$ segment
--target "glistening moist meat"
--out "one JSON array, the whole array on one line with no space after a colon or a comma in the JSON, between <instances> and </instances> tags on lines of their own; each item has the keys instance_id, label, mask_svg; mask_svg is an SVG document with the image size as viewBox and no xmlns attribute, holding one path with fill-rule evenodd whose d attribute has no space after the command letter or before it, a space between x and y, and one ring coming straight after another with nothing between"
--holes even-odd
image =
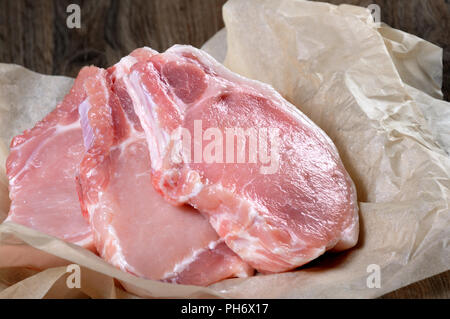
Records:
<instances>
[{"instance_id":1,"label":"glistening moist meat","mask_svg":"<svg viewBox=\"0 0 450 319\"><path fill-rule=\"evenodd\" d=\"M145 48L136 51L126 58L109 70L97 69L97 75L85 82L86 97L79 107L86 153L81 164L78 181L83 210L92 227L97 250L104 259L123 270L141 277L185 284L206 285L231 277L244 277L252 274L254 270L232 252L209 224L206 218L189 206L173 206L166 202L155 190L151 181L151 164L145 135L130 103L131 101L123 85L122 78L127 72L132 62L145 61L155 53Z\"/></svg>"},{"instance_id":2,"label":"glistening moist meat","mask_svg":"<svg viewBox=\"0 0 450 319\"><path fill-rule=\"evenodd\" d=\"M123 81L145 132L151 156L153 184L168 201L176 203L188 203L203 213L219 235L231 249L252 266L263 272L278 272L290 270L309 262L330 249L343 250L354 246L358 238L358 208L355 187L344 167L334 144L324 132L268 85L247 79L231 72L205 53L192 47L176 45L163 53L154 55L147 61L135 64ZM235 142L239 135L227 140L231 128L235 132L245 132L244 140L250 141L242 146ZM237 155L244 150L248 152L243 156Z\"/></svg>"},{"instance_id":3,"label":"glistening moist meat","mask_svg":"<svg viewBox=\"0 0 450 319\"><path fill-rule=\"evenodd\" d=\"M89 249L93 249L93 240L90 225L82 216L76 189L75 178L76 172L84 154L81 129L78 111L79 104L85 99L84 83L96 70L92 68L85 68L79 74L71 90L54 110L32 128L13 138L10 148L10 154L7 160L6 168L9 181L9 190L11 205L7 220L29 227Z\"/></svg>"}]
</instances>

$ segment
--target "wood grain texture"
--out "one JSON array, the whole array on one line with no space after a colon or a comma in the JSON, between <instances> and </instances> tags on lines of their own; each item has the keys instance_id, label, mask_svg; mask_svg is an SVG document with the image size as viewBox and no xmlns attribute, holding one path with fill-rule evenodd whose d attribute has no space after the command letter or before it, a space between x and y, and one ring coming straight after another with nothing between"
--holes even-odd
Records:
<instances>
[{"instance_id":1,"label":"wood grain texture","mask_svg":"<svg viewBox=\"0 0 450 319\"><path fill-rule=\"evenodd\" d=\"M137 47L149 46L159 51L163 51L175 43L190 44L199 47L223 26L221 8L226 0L153 0L91 0L87 1L63 0L0 0L0 62L16 63L41 73L76 76L81 67L88 64L94 64L101 67L108 67ZM71 2L81 6L81 29L69 29L66 24L67 15L66 8Z\"/></svg>"},{"instance_id":2,"label":"wood grain texture","mask_svg":"<svg viewBox=\"0 0 450 319\"><path fill-rule=\"evenodd\" d=\"M75 76L82 65L93 64L104 67L112 64L135 48L146 45L162 51L176 43L200 46L219 29L223 26L221 7L226 0L0 0L0 61L20 64L42 73ZM450 88L450 0L328 0L334 4L346 3L364 6L375 3L380 6L382 20L391 26L419 36L444 48L444 81L443 88L445 99L449 100ZM82 16L82 29L68 29L66 25L66 8L71 3L80 4Z\"/></svg>"},{"instance_id":3,"label":"wood grain texture","mask_svg":"<svg viewBox=\"0 0 450 319\"><path fill-rule=\"evenodd\" d=\"M398 299L402 298L415 299L450 299L450 271L446 272L415 283L382 296L383 299Z\"/></svg>"},{"instance_id":4,"label":"wood grain texture","mask_svg":"<svg viewBox=\"0 0 450 319\"><path fill-rule=\"evenodd\" d=\"M19 64L38 72L48 74L75 76L83 65L94 64L101 67L110 66L134 49L146 45L161 52L176 43L193 45L199 47L223 26L221 8L226 0L0 0L0 62ZM446 100L450 99L450 0L329 0L328 2L339 4L345 3L366 6L373 3L380 5L382 21L394 27L419 36L444 48L444 82L443 89ZM445 273L419 282L386 295L384 298L450 298L450 272ZM66 23L67 16L66 8L71 3L80 4L82 29L68 29Z\"/></svg>"}]
</instances>

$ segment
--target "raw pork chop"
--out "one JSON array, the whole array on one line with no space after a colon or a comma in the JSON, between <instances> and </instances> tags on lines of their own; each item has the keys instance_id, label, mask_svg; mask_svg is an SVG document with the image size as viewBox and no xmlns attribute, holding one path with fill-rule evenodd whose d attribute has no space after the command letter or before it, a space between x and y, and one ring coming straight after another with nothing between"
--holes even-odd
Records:
<instances>
[{"instance_id":1,"label":"raw pork chop","mask_svg":"<svg viewBox=\"0 0 450 319\"><path fill-rule=\"evenodd\" d=\"M93 229L96 246L102 257L120 269L141 277L185 284L207 285L226 278L236 276L249 276L253 270L225 245L204 217L189 207L175 207L167 203L154 189L151 182L151 169L149 153L144 133L127 94L123 89L121 78L129 67L130 57L126 57L114 67L107 71L98 69L98 76L85 84L87 99L82 102L79 108L83 130L83 135L87 152L80 167L79 183L80 197ZM142 53L138 60L144 59L153 53L147 49L139 49L131 54Z\"/></svg>"},{"instance_id":2,"label":"raw pork chop","mask_svg":"<svg viewBox=\"0 0 450 319\"><path fill-rule=\"evenodd\" d=\"M85 98L83 86L85 80L93 75L95 68L85 68L79 74L70 92L57 107L33 128L24 132L13 139L10 147L11 151L6 163L11 202L11 207L7 220L18 223L73 243L89 248L93 247L92 233L89 225L82 215L76 189L75 179L76 171L84 153L78 110L78 106Z\"/></svg>"},{"instance_id":3,"label":"raw pork chop","mask_svg":"<svg viewBox=\"0 0 450 319\"><path fill-rule=\"evenodd\" d=\"M188 46L174 46L164 53L153 56L148 62L136 64L124 81L147 136L153 169L153 185L172 203L189 203L208 217L213 227L231 249L256 269L265 272L287 271L308 262L330 249L341 250L355 246L358 236L358 209L355 188L341 161L335 146L325 133L269 86L259 82L246 79L229 71L207 54ZM251 149L250 136L247 145L234 144L235 137L225 142L229 129L247 131L252 128L261 131L257 137L262 146ZM234 153L248 149L248 159L234 157ZM186 145L186 134L195 141ZM271 145L269 162L267 144ZM203 158L203 154L211 154L210 158ZM226 143L226 150L219 146ZM270 135L270 143L264 143Z\"/></svg>"}]
</instances>

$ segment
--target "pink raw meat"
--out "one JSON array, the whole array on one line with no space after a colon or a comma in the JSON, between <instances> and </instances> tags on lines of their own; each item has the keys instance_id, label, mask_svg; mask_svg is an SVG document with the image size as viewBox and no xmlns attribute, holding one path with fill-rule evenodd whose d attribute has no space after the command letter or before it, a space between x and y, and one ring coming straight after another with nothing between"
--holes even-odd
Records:
<instances>
[{"instance_id":1,"label":"pink raw meat","mask_svg":"<svg viewBox=\"0 0 450 319\"><path fill-rule=\"evenodd\" d=\"M83 209L92 226L97 250L104 259L123 270L141 277L184 284L207 285L226 278L236 276L244 277L252 274L253 270L226 246L203 216L190 207L175 207L167 203L154 189L151 182L151 169L149 153L144 133L137 117L133 110L130 98L124 88L122 78L134 62L147 60L154 52L146 48L137 50L107 71L97 68L97 76L85 83L87 98L79 105L85 145L87 152L80 166L79 183L79 191Z\"/></svg>"},{"instance_id":2,"label":"pink raw meat","mask_svg":"<svg viewBox=\"0 0 450 319\"><path fill-rule=\"evenodd\" d=\"M244 78L228 70L204 52L188 46L174 46L164 53L155 55L148 61L136 64L124 81L147 137L152 163L154 186L167 200L177 204L189 203L209 218L210 223L230 248L253 267L264 272L278 272L290 270L311 261L329 249L342 250L355 246L358 236L358 208L355 188L341 161L335 145L324 132L268 85ZM251 142L244 146L233 145L235 138L225 141L228 130L233 128L247 131L253 128L261 131L258 142L267 140L270 132L271 158L268 162L264 145L250 151ZM178 130L188 134L195 141L186 145L186 139L173 138ZM236 159L233 153L248 149L248 159ZM216 143L226 145L226 149L210 147ZM211 155L212 159L204 158L202 154Z\"/></svg>"},{"instance_id":3,"label":"pink raw meat","mask_svg":"<svg viewBox=\"0 0 450 319\"><path fill-rule=\"evenodd\" d=\"M18 223L73 243L92 249L93 243L91 228L82 215L76 189L75 179L76 171L84 153L78 110L78 106L85 98L83 83L94 74L95 68L85 68L79 74L70 92L57 107L33 128L13 138L10 148L11 151L6 163L11 202L10 211L7 220Z\"/></svg>"}]
</instances>

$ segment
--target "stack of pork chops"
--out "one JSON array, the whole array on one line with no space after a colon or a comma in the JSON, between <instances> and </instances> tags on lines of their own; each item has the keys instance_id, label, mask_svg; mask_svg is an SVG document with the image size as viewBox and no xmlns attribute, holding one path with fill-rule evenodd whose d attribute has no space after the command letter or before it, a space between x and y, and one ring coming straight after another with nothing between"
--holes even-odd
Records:
<instances>
[{"instance_id":1,"label":"stack of pork chops","mask_svg":"<svg viewBox=\"0 0 450 319\"><path fill-rule=\"evenodd\" d=\"M227 278L252 276L255 272L274 273L292 270L316 258L328 250L344 250L354 246L358 238L358 208L355 188L331 139L301 112L283 98L270 86L234 74L205 53L192 47L176 45L162 54L147 48L138 49L107 70L91 66L81 70L71 90L57 107L34 127L13 138L7 164L11 203L8 221L18 223L92 250L116 267L140 277L182 284L207 285Z\"/></svg>"}]
</instances>

